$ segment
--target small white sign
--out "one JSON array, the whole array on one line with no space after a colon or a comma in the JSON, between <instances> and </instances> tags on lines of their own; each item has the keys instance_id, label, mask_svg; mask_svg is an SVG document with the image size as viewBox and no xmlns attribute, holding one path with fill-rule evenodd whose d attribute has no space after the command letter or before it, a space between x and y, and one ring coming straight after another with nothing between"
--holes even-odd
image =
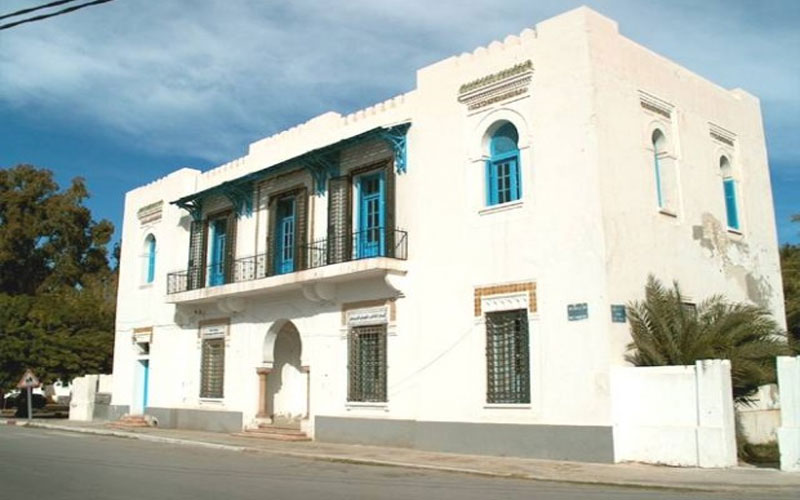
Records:
<instances>
[{"instance_id":1,"label":"small white sign","mask_svg":"<svg viewBox=\"0 0 800 500\"><path fill-rule=\"evenodd\" d=\"M40 382L33 372L29 368L24 374L17 385L17 388L21 389L32 388L36 388L40 386Z\"/></svg>"},{"instance_id":2,"label":"small white sign","mask_svg":"<svg viewBox=\"0 0 800 500\"><path fill-rule=\"evenodd\" d=\"M348 326L364 326L369 325L384 324L388 322L387 307L379 307L381 308L368 309L364 309L348 312Z\"/></svg>"},{"instance_id":3,"label":"small white sign","mask_svg":"<svg viewBox=\"0 0 800 500\"><path fill-rule=\"evenodd\" d=\"M215 325L207 325L202 327L201 333L204 338L212 338L221 337L225 336L226 332L227 325L223 324L217 324Z\"/></svg>"}]
</instances>

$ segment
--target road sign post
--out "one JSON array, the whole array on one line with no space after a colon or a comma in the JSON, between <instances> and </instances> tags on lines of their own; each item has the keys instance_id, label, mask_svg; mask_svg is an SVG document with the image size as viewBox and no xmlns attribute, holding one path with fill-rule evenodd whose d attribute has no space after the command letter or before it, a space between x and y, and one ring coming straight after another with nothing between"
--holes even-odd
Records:
<instances>
[{"instance_id":1,"label":"road sign post","mask_svg":"<svg viewBox=\"0 0 800 500\"><path fill-rule=\"evenodd\" d=\"M32 420L32 389L29 385L27 388L27 418L29 422Z\"/></svg>"},{"instance_id":2,"label":"road sign post","mask_svg":"<svg viewBox=\"0 0 800 500\"><path fill-rule=\"evenodd\" d=\"M29 422L32 418L32 389L41 385L38 379L29 368L24 374L17 385L17 388L27 390L27 418Z\"/></svg>"}]
</instances>

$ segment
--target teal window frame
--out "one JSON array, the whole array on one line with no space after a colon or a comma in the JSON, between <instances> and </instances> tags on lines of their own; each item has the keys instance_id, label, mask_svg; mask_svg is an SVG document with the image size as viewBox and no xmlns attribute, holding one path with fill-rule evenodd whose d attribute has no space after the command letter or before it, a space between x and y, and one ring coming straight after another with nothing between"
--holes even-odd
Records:
<instances>
[{"instance_id":1,"label":"teal window frame","mask_svg":"<svg viewBox=\"0 0 800 500\"><path fill-rule=\"evenodd\" d=\"M659 146L664 144L667 141L663 131L658 128L656 128L651 135L651 142L653 149L653 164L655 179L655 183L657 199L657 205L659 209L665 209L664 197L662 179L660 156L666 154ZM657 135L660 135L661 140L660 145Z\"/></svg>"},{"instance_id":2,"label":"teal window frame","mask_svg":"<svg viewBox=\"0 0 800 500\"><path fill-rule=\"evenodd\" d=\"M358 177L357 186L359 205L357 247L355 253L356 258L366 258L386 255L386 176L384 170L367 172Z\"/></svg>"},{"instance_id":3,"label":"teal window frame","mask_svg":"<svg viewBox=\"0 0 800 500\"><path fill-rule=\"evenodd\" d=\"M297 204L295 196L281 198L277 203L277 212L276 235L277 245L275 255L275 261L274 265L276 274L283 274L290 273L295 271L295 249L297 244L296 237L297 211Z\"/></svg>"},{"instance_id":4,"label":"teal window frame","mask_svg":"<svg viewBox=\"0 0 800 500\"><path fill-rule=\"evenodd\" d=\"M155 278L156 252L156 241L154 236L150 235L148 238L147 269L146 282L148 284L153 283Z\"/></svg>"},{"instance_id":5,"label":"teal window frame","mask_svg":"<svg viewBox=\"0 0 800 500\"><path fill-rule=\"evenodd\" d=\"M738 231L740 230L740 221L738 209L736 190L736 180L732 177L725 177L723 180L723 190L725 201L727 228Z\"/></svg>"},{"instance_id":6,"label":"teal window frame","mask_svg":"<svg viewBox=\"0 0 800 500\"><path fill-rule=\"evenodd\" d=\"M210 256L208 268L208 287L217 286L225 284L225 250L227 242L227 225L228 221L224 218L218 218L212 220L209 224L211 228L211 241Z\"/></svg>"},{"instance_id":7,"label":"teal window frame","mask_svg":"<svg viewBox=\"0 0 800 500\"><path fill-rule=\"evenodd\" d=\"M521 187L520 154L518 146L518 133L516 127L509 122L496 129L490 140L489 148L490 156L485 165L486 177L486 205L491 206L515 201L521 199Z\"/></svg>"}]
</instances>

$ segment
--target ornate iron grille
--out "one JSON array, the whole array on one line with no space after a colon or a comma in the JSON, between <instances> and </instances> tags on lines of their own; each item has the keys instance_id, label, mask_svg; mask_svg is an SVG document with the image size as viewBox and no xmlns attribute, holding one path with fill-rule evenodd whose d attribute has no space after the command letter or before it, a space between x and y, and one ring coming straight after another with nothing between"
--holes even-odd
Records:
<instances>
[{"instance_id":1,"label":"ornate iron grille","mask_svg":"<svg viewBox=\"0 0 800 500\"><path fill-rule=\"evenodd\" d=\"M487 394L487 403L530 403L530 384L529 343L527 310L517 310L487 313L486 318Z\"/></svg>"},{"instance_id":2,"label":"ornate iron grille","mask_svg":"<svg viewBox=\"0 0 800 500\"><path fill-rule=\"evenodd\" d=\"M387 387L386 374L387 370L386 351L386 324L382 325L358 326L350 328L349 343L349 381L348 400L362 402L387 402Z\"/></svg>"},{"instance_id":3,"label":"ornate iron grille","mask_svg":"<svg viewBox=\"0 0 800 500\"><path fill-rule=\"evenodd\" d=\"M207 398L223 398L224 376L224 352L225 348L224 343L224 338L205 338L202 343L201 378L201 386L200 397Z\"/></svg>"},{"instance_id":4,"label":"ornate iron grille","mask_svg":"<svg viewBox=\"0 0 800 500\"><path fill-rule=\"evenodd\" d=\"M367 237L367 231L349 233L338 238L318 240L308 244L296 245L300 256L297 260L295 271L299 271L321 267L335 263L329 261L331 247L337 248L338 263L373 257L389 257L406 261L408 249L407 233L401 230L386 228L377 228L377 237L384 242L377 253L360 252ZM225 273L223 283L250 281L276 275L275 268L269 264L274 260L274 254L267 253L226 261L226 265L230 270ZM172 294L205 287L203 279L211 273L212 266L191 266L187 270L167 273L167 293ZM267 248L272 248L270 239L267 243ZM346 248L349 253L344 254L340 251Z\"/></svg>"}]
</instances>

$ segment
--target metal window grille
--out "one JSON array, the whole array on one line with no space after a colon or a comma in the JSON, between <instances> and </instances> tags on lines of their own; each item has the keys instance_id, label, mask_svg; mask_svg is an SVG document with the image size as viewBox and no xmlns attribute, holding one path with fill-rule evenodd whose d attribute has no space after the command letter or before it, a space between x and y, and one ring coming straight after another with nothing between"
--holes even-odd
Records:
<instances>
[{"instance_id":1,"label":"metal window grille","mask_svg":"<svg viewBox=\"0 0 800 500\"><path fill-rule=\"evenodd\" d=\"M386 325L376 325L351 327L349 338L349 377L348 400L362 402L383 402L387 401Z\"/></svg>"},{"instance_id":2,"label":"metal window grille","mask_svg":"<svg viewBox=\"0 0 800 500\"><path fill-rule=\"evenodd\" d=\"M487 403L530 403L530 385L529 340L527 314L526 309L486 313Z\"/></svg>"},{"instance_id":3,"label":"metal window grille","mask_svg":"<svg viewBox=\"0 0 800 500\"><path fill-rule=\"evenodd\" d=\"M224 338L204 338L202 344L201 377L201 386L200 397L207 398L223 398L223 393L225 360L224 355L225 348L224 343Z\"/></svg>"}]
</instances>

